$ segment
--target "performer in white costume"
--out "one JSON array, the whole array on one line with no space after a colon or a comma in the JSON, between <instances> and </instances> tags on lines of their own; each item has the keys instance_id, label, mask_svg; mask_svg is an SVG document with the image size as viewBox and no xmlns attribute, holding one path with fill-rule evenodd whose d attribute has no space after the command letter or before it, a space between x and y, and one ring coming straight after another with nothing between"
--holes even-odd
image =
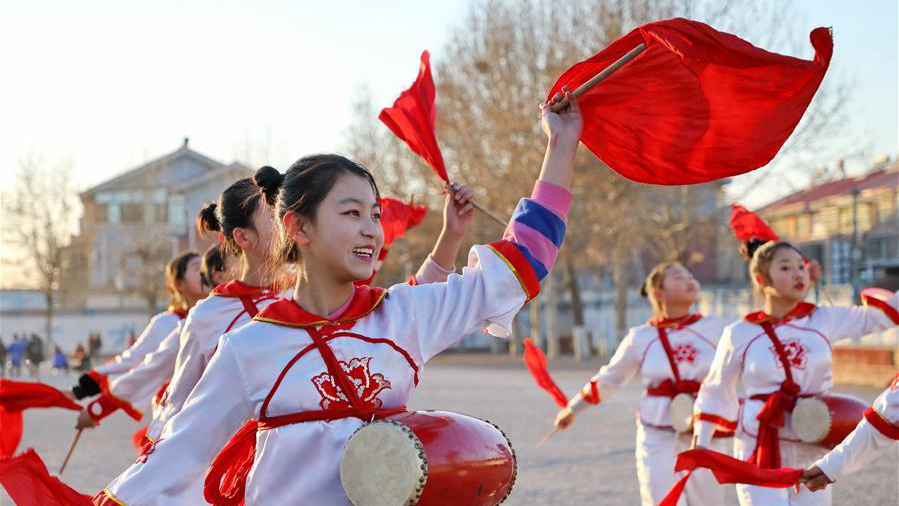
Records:
<instances>
[{"instance_id":1,"label":"performer in white costume","mask_svg":"<svg viewBox=\"0 0 899 506\"><path fill-rule=\"evenodd\" d=\"M218 350L179 414L170 419L154 449L94 498L97 505L202 504L195 482L204 480L205 465L221 450L206 478L206 500L216 504L270 504L349 505L337 474L342 446L364 422L403 410L425 362L472 331L482 328L506 336L516 313L539 289L539 281L551 268L564 235L574 158L582 124L575 97L569 93L572 105L559 115L543 107L543 126L551 138L541 174L531 199L522 199L501 241L473 247L462 275L450 275L447 282L413 286L401 283L388 290L352 284L371 275L383 238L379 223L377 189L368 170L338 155L315 155L298 160L285 175L260 182L267 192L278 192L276 212L280 232L279 259L299 265L294 298L280 300L262 310L253 322L222 337ZM463 214L472 212L472 203L455 210ZM224 492L220 490L223 473L228 477Z\"/></svg>"},{"instance_id":2,"label":"performer in white costume","mask_svg":"<svg viewBox=\"0 0 899 506\"><path fill-rule=\"evenodd\" d=\"M764 310L747 315L742 320L727 327L719 344L711 371L703 382L696 404L696 430L698 446L708 446L716 428L736 428L735 457L752 462L764 468L794 467L805 468L826 453L824 448L799 441L792 428L788 415L798 398L827 393L832 386L832 344L839 340L859 336L895 325L881 310L867 307L816 306L804 300L818 275L818 264L809 264L798 248L788 242L751 240L743 247L750 261L750 277L765 299ZM818 491L767 488L749 485L737 485L738 497L742 506L822 506L831 504L830 490ZM737 384L742 379L746 399L742 406L738 403ZM888 304L899 307L899 295L894 294Z\"/></svg>"},{"instance_id":3,"label":"performer in white costume","mask_svg":"<svg viewBox=\"0 0 899 506\"><path fill-rule=\"evenodd\" d=\"M719 338L727 322L720 318L689 312L700 296L700 285L689 270L677 263L661 263L651 271L640 292L651 301L655 315L647 324L631 328L620 344L610 362L599 371L557 416L555 424L563 429L572 423L576 415L588 407L608 399L639 372L645 391L640 403L637 421L636 461L642 506L654 506L664 497L677 480L674 470L677 454L689 448L691 434L679 434L672 426L671 410L672 400L680 394L695 395L711 364ZM723 488L708 471L695 472L679 504L683 506L713 506L723 504Z\"/></svg>"},{"instance_id":4,"label":"performer in white costume","mask_svg":"<svg viewBox=\"0 0 899 506\"><path fill-rule=\"evenodd\" d=\"M72 388L72 397L79 400L102 393L104 388L108 388L108 383L141 363L147 355L158 349L166 336L175 329L179 322L185 318L189 309L199 300L206 296L208 288L204 288L201 275L201 258L196 252L187 252L172 259L167 265L165 271L165 288L171 295L171 301L168 309L152 318L142 333L130 347L106 363L92 369L80 377L78 385Z\"/></svg>"}]
</instances>

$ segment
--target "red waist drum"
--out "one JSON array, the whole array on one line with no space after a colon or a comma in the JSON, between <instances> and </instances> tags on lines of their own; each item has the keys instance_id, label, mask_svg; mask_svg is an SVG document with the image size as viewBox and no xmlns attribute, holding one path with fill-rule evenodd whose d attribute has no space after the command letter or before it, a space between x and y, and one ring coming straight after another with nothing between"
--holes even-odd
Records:
<instances>
[{"instance_id":1,"label":"red waist drum","mask_svg":"<svg viewBox=\"0 0 899 506\"><path fill-rule=\"evenodd\" d=\"M801 441L814 444L832 449L845 439L855 428L862 418L868 404L853 396L836 394L828 394L800 399L793 410L791 416L792 427L797 436Z\"/></svg>"},{"instance_id":2,"label":"red waist drum","mask_svg":"<svg viewBox=\"0 0 899 506\"><path fill-rule=\"evenodd\" d=\"M428 506L447 505L470 506L494 506L505 500L513 486L517 470L515 453L509 440L499 428L486 421L448 411L418 411L402 413L364 425L354 433L345 446L340 463L340 477L343 488L354 506L398 506L409 505Z\"/></svg>"}]
</instances>

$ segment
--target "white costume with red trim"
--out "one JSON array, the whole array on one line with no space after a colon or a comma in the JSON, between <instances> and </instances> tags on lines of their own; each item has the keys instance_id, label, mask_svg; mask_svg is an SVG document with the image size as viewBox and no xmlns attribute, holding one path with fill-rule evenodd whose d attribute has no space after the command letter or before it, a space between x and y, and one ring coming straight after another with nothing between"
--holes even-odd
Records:
<instances>
[{"instance_id":1,"label":"white costume with red trim","mask_svg":"<svg viewBox=\"0 0 899 506\"><path fill-rule=\"evenodd\" d=\"M413 286L404 283L390 288L357 287L347 309L333 320L306 312L290 298L268 305L252 322L222 337L209 365L180 412L168 421L158 442L93 500L96 505L203 505L203 483L208 464L247 421L259 420L248 434L255 445L255 459L246 481L245 505L280 505L349 506L337 472L343 447L351 435L368 420L394 410L402 410L417 383L422 364L473 331L485 328L495 335L508 336L513 319L524 303L539 291L539 280L547 271L547 261L556 259L550 245L560 246L565 222L545 209L535 210L543 202L526 200L519 207L529 229L548 234L547 241L532 248L517 242L513 231L509 240L473 247L462 275L451 274L446 282ZM554 186L548 190L562 192L570 199L569 192ZM562 215L568 212L565 200Z\"/></svg>"},{"instance_id":2,"label":"white costume with red trim","mask_svg":"<svg viewBox=\"0 0 899 506\"><path fill-rule=\"evenodd\" d=\"M152 442L158 439L166 420L178 412L203 373L216 348L219 339L222 335L247 323L262 309L277 298L275 292L263 287L250 286L236 279L215 288L209 297L198 302L192 311L180 336L180 344L172 374L158 403L158 415L154 415L147 432L147 439Z\"/></svg>"},{"instance_id":3,"label":"white costume with red trim","mask_svg":"<svg viewBox=\"0 0 899 506\"><path fill-rule=\"evenodd\" d=\"M106 363L92 369L94 373L111 379L126 372L143 361L146 355L158 349L163 340L177 325L179 321L185 318L187 311L170 308L168 310L158 314L152 318L142 333L130 347Z\"/></svg>"},{"instance_id":4,"label":"white costume with red trim","mask_svg":"<svg viewBox=\"0 0 899 506\"><path fill-rule=\"evenodd\" d=\"M844 475L857 471L895 445L899 439L899 375L898 373L891 386L876 399L854 431L839 445L815 463L832 482Z\"/></svg>"},{"instance_id":5,"label":"white costume with red trim","mask_svg":"<svg viewBox=\"0 0 899 506\"><path fill-rule=\"evenodd\" d=\"M631 328L620 344L610 362L599 370L581 392L570 401L569 406L578 413L590 405L609 398L639 372L646 392L641 398L637 421L636 460L642 506L655 506L668 492L678 479L674 471L677 454L688 449L691 443L691 434L677 434L671 426L670 408L673 395L678 393L672 367L661 338L659 327L664 329L682 383L681 391L695 393L710 367L718 341L727 322L719 318L694 315L678 321L652 321L647 324ZM723 505L723 488L708 471L695 472L679 504L683 506Z\"/></svg>"},{"instance_id":6,"label":"white costume with red trim","mask_svg":"<svg viewBox=\"0 0 899 506\"><path fill-rule=\"evenodd\" d=\"M864 307L817 306L802 302L784 319L777 319L761 312L754 313L727 327L719 344L711 370L704 381L696 403L697 418L696 427L700 445L707 446L716 427L738 427L734 443L735 457L744 460L763 459L756 462L765 467L785 467L804 468L822 456L825 450L818 446L800 442L791 428L789 411L798 397L827 393L832 386L832 344L839 340L859 336L894 325L881 310ZM829 505L831 501L830 489L812 493L803 487L798 493L792 489L777 489L746 485L737 485L740 504L744 506ZM765 427L768 438L759 436L760 422L757 417L767 404L780 407L785 424L774 432ZM742 378L746 399L741 408L737 395L737 383ZM779 342L777 346L764 327L769 326ZM788 361L792 384L788 387L788 376L783 361ZM782 397L783 403L768 402L775 396ZM894 295L890 302L895 306L899 303L899 296Z\"/></svg>"},{"instance_id":7,"label":"white costume with red trim","mask_svg":"<svg viewBox=\"0 0 899 506\"><path fill-rule=\"evenodd\" d=\"M274 300L270 293L233 281L217 288L210 297L197 305L204 305L204 309L192 314L193 323L181 336L181 344L175 368L175 372L160 402L159 416L154 416L147 433L147 439L152 442L158 439L166 422L181 410L188 396L198 382L217 347L219 337L233 329L237 329L248 322L258 312ZM411 281L420 284L445 281L447 276L454 271L443 269L429 255ZM242 294L251 296L256 309L251 316L244 304L235 302L234 297ZM291 296L291 290L279 295L283 298Z\"/></svg>"}]
</instances>

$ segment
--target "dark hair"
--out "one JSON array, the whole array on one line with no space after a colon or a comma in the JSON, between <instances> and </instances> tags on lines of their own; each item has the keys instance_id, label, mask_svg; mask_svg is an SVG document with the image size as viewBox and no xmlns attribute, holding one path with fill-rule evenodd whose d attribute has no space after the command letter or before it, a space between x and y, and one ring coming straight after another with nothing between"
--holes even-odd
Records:
<instances>
[{"instance_id":1,"label":"dark hair","mask_svg":"<svg viewBox=\"0 0 899 506\"><path fill-rule=\"evenodd\" d=\"M262 167L256 174L254 178L269 202L274 206L274 212L278 225L278 238L274 242L272 260L274 266L282 266L288 263L297 263L300 259L300 252L295 242L287 237L283 224L283 216L290 211L309 218L314 218L319 206L329 193L340 176L347 174L360 177L368 181L374 191L376 198L380 197L373 175L362 165L345 157L334 154L318 154L304 157L297 161L282 175L270 167Z\"/></svg>"},{"instance_id":2,"label":"dark hair","mask_svg":"<svg viewBox=\"0 0 899 506\"><path fill-rule=\"evenodd\" d=\"M226 271L226 255L224 243L219 242L211 246L204 252L201 263L201 274L203 282L206 286L215 287L213 279L213 273Z\"/></svg>"},{"instance_id":3,"label":"dark hair","mask_svg":"<svg viewBox=\"0 0 899 506\"><path fill-rule=\"evenodd\" d=\"M749 266L749 272L753 285L756 285L756 275L760 273L766 281L770 282L770 278L769 271L774 257L777 252L783 249L791 249L804 258L806 257L799 248L787 241L778 240L763 242L752 249L752 254Z\"/></svg>"},{"instance_id":4,"label":"dark hair","mask_svg":"<svg viewBox=\"0 0 899 506\"><path fill-rule=\"evenodd\" d=\"M184 302L183 298L176 288L177 282L182 281L190 261L199 256L195 251L189 251L173 258L166 266L165 275L165 285L166 289L171 295L170 305L176 308L181 308Z\"/></svg>"},{"instance_id":5,"label":"dark hair","mask_svg":"<svg viewBox=\"0 0 899 506\"><path fill-rule=\"evenodd\" d=\"M771 241L769 241L756 238L753 238L748 240L741 243L740 247L740 251L748 262L752 260L755 252L757 250L762 246Z\"/></svg>"},{"instance_id":6,"label":"dark hair","mask_svg":"<svg viewBox=\"0 0 899 506\"><path fill-rule=\"evenodd\" d=\"M217 203L207 203L200 212L196 219L197 228L201 235L205 237L211 232L221 232L229 252L239 253L240 249L234 240L233 231L237 228L245 228L254 229L252 217L257 209L263 193L260 187L250 178L242 178L230 185L220 196Z\"/></svg>"}]
</instances>

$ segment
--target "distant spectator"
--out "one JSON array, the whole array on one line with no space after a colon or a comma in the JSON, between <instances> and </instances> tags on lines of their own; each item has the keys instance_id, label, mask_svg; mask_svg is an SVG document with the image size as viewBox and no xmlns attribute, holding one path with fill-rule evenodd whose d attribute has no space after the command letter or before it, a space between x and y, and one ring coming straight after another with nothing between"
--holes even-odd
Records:
<instances>
[{"instance_id":1,"label":"distant spectator","mask_svg":"<svg viewBox=\"0 0 899 506\"><path fill-rule=\"evenodd\" d=\"M91 359L96 358L100 353L102 346L102 340L99 332L92 332L89 337L88 342L88 352Z\"/></svg>"},{"instance_id":2,"label":"distant spectator","mask_svg":"<svg viewBox=\"0 0 899 506\"><path fill-rule=\"evenodd\" d=\"M11 365L10 372L10 376L21 376L21 366L24 359L25 351L27 344L24 338L19 336L18 334L15 334L12 342L9 347L9 352Z\"/></svg>"},{"instance_id":3,"label":"distant spectator","mask_svg":"<svg viewBox=\"0 0 899 506\"><path fill-rule=\"evenodd\" d=\"M32 334L25 351L27 363L29 367L32 377L33 377L40 381L40 365L44 358L43 342L37 334Z\"/></svg>"},{"instance_id":4,"label":"distant spectator","mask_svg":"<svg viewBox=\"0 0 899 506\"><path fill-rule=\"evenodd\" d=\"M137 337L135 334L134 330L132 329L133 330L129 330L128 339L128 348L129 348L136 343Z\"/></svg>"},{"instance_id":5,"label":"distant spectator","mask_svg":"<svg viewBox=\"0 0 899 506\"><path fill-rule=\"evenodd\" d=\"M67 358L58 345L56 346L54 351L53 360L53 370L54 374L63 373L68 374L69 370L69 366L67 360Z\"/></svg>"},{"instance_id":6,"label":"distant spectator","mask_svg":"<svg viewBox=\"0 0 899 506\"><path fill-rule=\"evenodd\" d=\"M91 369L91 362L90 358L82 344L78 344L75 351L74 355L75 363L75 369L80 372L85 372Z\"/></svg>"},{"instance_id":7,"label":"distant spectator","mask_svg":"<svg viewBox=\"0 0 899 506\"><path fill-rule=\"evenodd\" d=\"M1 336L0 337L0 377L5 377L6 375L7 348Z\"/></svg>"}]
</instances>

